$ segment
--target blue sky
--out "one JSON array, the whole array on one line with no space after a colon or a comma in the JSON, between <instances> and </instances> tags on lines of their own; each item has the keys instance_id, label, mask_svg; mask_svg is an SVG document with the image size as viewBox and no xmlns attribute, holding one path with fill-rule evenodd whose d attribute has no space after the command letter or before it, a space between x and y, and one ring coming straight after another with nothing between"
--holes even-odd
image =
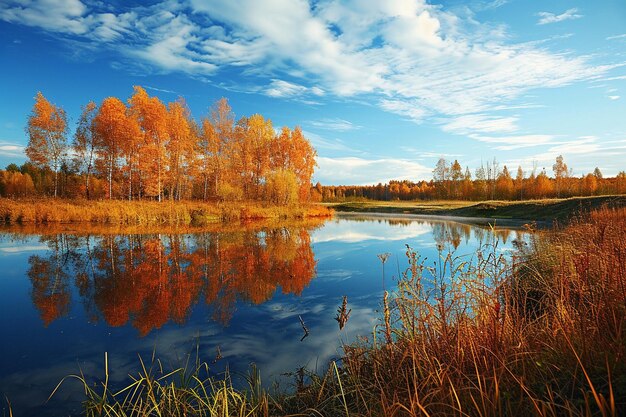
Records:
<instances>
[{"instance_id":1,"label":"blue sky","mask_svg":"<svg viewBox=\"0 0 626 417\"><path fill-rule=\"evenodd\" d=\"M37 90L67 111L73 130L83 104L110 96L127 99L136 84L167 102L184 96L196 119L206 114L209 106L222 96L228 98L237 116L260 113L271 119L276 127L300 125L317 150L319 166L314 178L325 184L365 184L394 179L429 179L438 158L457 159L472 170L493 157L513 171L520 165L527 171L545 168L550 172L555 157L561 153L577 177L599 166L606 176L626 169L626 4L623 0L577 1L479 0L426 1L422 0L317 0L188 0L184 1L4 0L0 4L0 166L25 160L23 149L28 140L23 130Z\"/></svg>"}]
</instances>

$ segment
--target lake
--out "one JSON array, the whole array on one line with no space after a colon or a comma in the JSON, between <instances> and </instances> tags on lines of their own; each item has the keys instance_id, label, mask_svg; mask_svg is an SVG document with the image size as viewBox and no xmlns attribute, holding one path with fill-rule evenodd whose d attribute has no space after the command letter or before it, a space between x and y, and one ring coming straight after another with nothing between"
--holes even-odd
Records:
<instances>
[{"instance_id":1,"label":"lake","mask_svg":"<svg viewBox=\"0 0 626 417\"><path fill-rule=\"evenodd\" d=\"M149 363L153 352L167 366L178 367L190 353L208 362L216 376L228 368L237 380L255 363L268 387L274 380L284 389L292 388L293 378L286 374L301 368L323 371L328 361L341 356L341 345L365 336L370 339L379 321L383 292L394 289L399 275L407 266L406 243L431 264L444 252L453 251L464 260L470 260L479 247L497 242L496 251L505 255L528 236L523 230L500 225L495 229L454 221L431 218L350 215L342 214L329 221L298 222L278 226L228 225L200 231L143 231L96 228L75 231L70 225L64 228L17 228L0 230L0 331L2 335L0 362L0 395L7 396L17 417L80 414L81 385L68 380L47 405L43 404L62 377L82 371L91 382L104 379L104 352L108 352L111 383L120 387L128 382L127 375L140 369L138 354ZM350 318L341 331L335 318L343 297L347 295ZM384 269L379 255L389 253ZM305 338L300 316L310 332Z\"/></svg>"}]
</instances>

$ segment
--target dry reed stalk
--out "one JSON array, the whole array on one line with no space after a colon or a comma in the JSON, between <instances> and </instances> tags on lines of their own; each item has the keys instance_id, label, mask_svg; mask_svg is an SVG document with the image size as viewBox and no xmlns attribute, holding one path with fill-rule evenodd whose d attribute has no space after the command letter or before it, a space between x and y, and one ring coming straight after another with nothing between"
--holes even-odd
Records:
<instances>
[{"instance_id":1,"label":"dry reed stalk","mask_svg":"<svg viewBox=\"0 0 626 417\"><path fill-rule=\"evenodd\" d=\"M343 298L342 304L337 310L337 315L335 318L339 325L339 329L342 330L347 322L349 318L351 312L352 311L347 309L347 296L344 295Z\"/></svg>"}]
</instances>

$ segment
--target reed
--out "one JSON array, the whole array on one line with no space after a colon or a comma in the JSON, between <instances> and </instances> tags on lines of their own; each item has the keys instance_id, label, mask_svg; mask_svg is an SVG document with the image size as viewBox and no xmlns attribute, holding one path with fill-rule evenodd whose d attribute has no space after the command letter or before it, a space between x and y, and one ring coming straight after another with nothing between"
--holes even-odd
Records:
<instances>
[{"instance_id":1,"label":"reed","mask_svg":"<svg viewBox=\"0 0 626 417\"><path fill-rule=\"evenodd\" d=\"M252 202L235 204L219 203L208 203L193 201L161 202L141 201L101 200L97 201L79 200L44 199L20 200L0 199L0 221L6 224L45 224L78 223L155 226L153 225L200 226L216 222L249 221L264 219L299 219L315 217L328 217L332 215L332 210L322 206L314 205L276 206Z\"/></svg>"},{"instance_id":2,"label":"reed","mask_svg":"<svg viewBox=\"0 0 626 417\"><path fill-rule=\"evenodd\" d=\"M626 291L626 209L605 209L575 219L564 229L537 234L511 261L501 255L496 243L486 246L471 262L441 252L439 262L431 266L424 263L416 252L407 247L408 266L401 279L393 299L385 309L384 344L347 349L343 362L346 373L359 376L359 383L370 396L366 402L378 405L373 415L419 415L498 416L502 415L573 416L616 416L626 414ZM393 339L388 336L390 315L392 323Z\"/></svg>"}]
</instances>

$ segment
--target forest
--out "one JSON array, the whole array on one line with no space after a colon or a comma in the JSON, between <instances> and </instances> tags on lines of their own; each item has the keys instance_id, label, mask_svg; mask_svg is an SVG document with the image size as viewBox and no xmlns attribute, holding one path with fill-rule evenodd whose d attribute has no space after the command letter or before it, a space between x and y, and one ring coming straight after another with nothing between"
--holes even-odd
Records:
<instances>
[{"instance_id":1,"label":"forest","mask_svg":"<svg viewBox=\"0 0 626 417\"><path fill-rule=\"evenodd\" d=\"M69 198L174 201L193 199L208 201L265 201L280 205L309 201L316 152L299 127L275 129L271 121L258 114L237 120L226 98L222 98L211 106L207 115L196 121L182 98L167 104L148 94L142 87L136 86L131 97L125 102L116 97L107 97L99 105L91 101L84 105L72 139L68 138L69 126L65 109L48 101L39 91L25 129L29 140L25 152L29 161L21 166L12 163L0 172L0 195L7 197L48 196Z\"/></svg>"},{"instance_id":2,"label":"forest","mask_svg":"<svg viewBox=\"0 0 626 417\"><path fill-rule=\"evenodd\" d=\"M468 166L464 171L458 160L450 163L443 158L439 159L433 171L433 178L428 181L391 181L386 184L355 186L326 186L316 185L316 192L322 195L324 201L341 201L347 199L361 198L386 201L397 200L471 200L475 201L494 200L520 200L620 194L626 193L626 171L621 171L614 177L604 177L600 169L596 167L593 172L579 177L574 176L572 169L565 163L563 156L559 155L552 166L553 176L549 176L545 169L538 172L536 165L528 174L519 165L514 176L505 164L502 169L496 159L477 168L473 176Z\"/></svg>"}]
</instances>

